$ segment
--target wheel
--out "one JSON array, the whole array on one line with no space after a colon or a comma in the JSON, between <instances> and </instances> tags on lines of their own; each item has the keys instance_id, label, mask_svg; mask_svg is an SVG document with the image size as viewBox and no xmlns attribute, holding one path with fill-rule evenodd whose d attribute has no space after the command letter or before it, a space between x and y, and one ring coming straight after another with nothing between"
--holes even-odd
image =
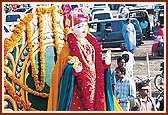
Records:
<instances>
[{"instance_id":1,"label":"wheel","mask_svg":"<svg viewBox=\"0 0 168 115\"><path fill-rule=\"evenodd\" d=\"M154 79L154 83L156 88L160 91L162 90L164 83L163 79L164 81L164 79L161 74L157 74L155 78Z\"/></svg>"}]
</instances>

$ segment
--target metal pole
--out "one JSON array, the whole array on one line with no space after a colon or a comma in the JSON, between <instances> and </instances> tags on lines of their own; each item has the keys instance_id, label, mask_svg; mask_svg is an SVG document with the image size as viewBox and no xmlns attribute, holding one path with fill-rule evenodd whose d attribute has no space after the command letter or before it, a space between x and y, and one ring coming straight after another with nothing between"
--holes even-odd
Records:
<instances>
[{"instance_id":1,"label":"metal pole","mask_svg":"<svg viewBox=\"0 0 168 115\"><path fill-rule=\"evenodd\" d=\"M146 57L147 67L147 79L150 79L150 74L149 63L149 59L148 52ZM150 86L149 92L150 97L151 95L151 83L149 81L149 88Z\"/></svg>"}]
</instances>

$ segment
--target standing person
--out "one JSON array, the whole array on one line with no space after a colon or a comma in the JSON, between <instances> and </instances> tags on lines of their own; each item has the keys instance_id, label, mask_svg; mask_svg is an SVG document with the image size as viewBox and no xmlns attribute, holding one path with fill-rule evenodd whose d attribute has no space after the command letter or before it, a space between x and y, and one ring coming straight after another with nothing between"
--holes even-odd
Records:
<instances>
[{"instance_id":1,"label":"standing person","mask_svg":"<svg viewBox=\"0 0 168 115\"><path fill-rule=\"evenodd\" d=\"M117 110L116 105L117 103L114 105L113 95L112 92L108 93L110 95L105 95L105 84L104 82L106 78L104 75L104 71L110 67L111 61L111 51L109 50L107 51L104 65L102 62L102 50L100 45L95 37L88 33L88 24L87 26L88 19L88 15L83 12L83 9L79 8L75 8L75 9L71 11L67 17L69 21L70 27L72 31L67 36L67 40L59 55L55 66L52 74L50 88L50 94L48 102L48 110L51 111L57 111L55 110L62 111L101 111L108 110L112 111ZM117 106L121 110L120 106Z\"/></svg>"},{"instance_id":2,"label":"standing person","mask_svg":"<svg viewBox=\"0 0 168 115\"><path fill-rule=\"evenodd\" d=\"M119 67L125 67L125 62L126 64L125 58L121 56L120 55L117 59L117 66L113 71L111 77L111 79L114 86L119 78L116 76L116 68Z\"/></svg>"},{"instance_id":3,"label":"standing person","mask_svg":"<svg viewBox=\"0 0 168 115\"><path fill-rule=\"evenodd\" d=\"M127 23L123 25L122 30L122 32L126 46L129 52L130 51L133 55L135 53L136 43L136 31L133 24L132 24L130 19L125 20L127 21Z\"/></svg>"},{"instance_id":4,"label":"standing person","mask_svg":"<svg viewBox=\"0 0 168 115\"><path fill-rule=\"evenodd\" d=\"M153 28L153 33L152 38L155 39L156 39L158 35L157 31L160 27L160 22L161 21L157 20L155 26Z\"/></svg>"},{"instance_id":5,"label":"standing person","mask_svg":"<svg viewBox=\"0 0 168 115\"><path fill-rule=\"evenodd\" d=\"M124 50L123 48L123 53L122 51L121 56L125 58L126 62L126 63L125 67L127 71L126 74L127 75L129 75L132 79L133 77L133 67L135 64L135 60L133 54L130 52L125 48Z\"/></svg>"},{"instance_id":6,"label":"standing person","mask_svg":"<svg viewBox=\"0 0 168 115\"><path fill-rule=\"evenodd\" d=\"M158 54L158 48L160 43L163 42L164 37L163 28L160 24L160 21L157 21L156 26L154 28L153 36L154 42L152 46L152 56L157 56Z\"/></svg>"},{"instance_id":7,"label":"standing person","mask_svg":"<svg viewBox=\"0 0 168 115\"><path fill-rule=\"evenodd\" d=\"M164 42L164 25L163 24L159 26L157 30L157 32L158 36L162 36L161 37Z\"/></svg>"},{"instance_id":8,"label":"standing person","mask_svg":"<svg viewBox=\"0 0 168 115\"><path fill-rule=\"evenodd\" d=\"M146 39L147 37L147 33L148 23L145 19L141 19L143 20L140 22L140 28L141 26L143 37L144 35Z\"/></svg>"},{"instance_id":9,"label":"standing person","mask_svg":"<svg viewBox=\"0 0 168 115\"><path fill-rule=\"evenodd\" d=\"M121 56L120 55L117 59L117 67L113 70L110 78L111 78L113 90L113 91L115 95L115 87L116 83L119 79L116 74L116 69L119 67L125 67L126 63L125 58Z\"/></svg>"},{"instance_id":10,"label":"standing person","mask_svg":"<svg viewBox=\"0 0 168 115\"><path fill-rule=\"evenodd\" d=\"M135 82L129 78L127 77L125 77L126 69L123 67L119 67L116 69L116 73L119 78L119 79L116 83L116 98L117 98L119 103L124 111L129 111L130 107L129 109L130 105L130 101L132 101L135 97L136 99L136 91Z\"/></svg>"},{"instance_id":11,"label":"standing person","mask_svg":"<svg viewBox=\"0 0 168 115\"><path fill-rule=\"evenodd\" d=\"M158 56L164 56L164 28L163 30L164 26L165 25L160 25L160 27L157 31L158 35L158 37L157 37L159 41L157 50L158 52L157 51Z\"/></svg>"},{"instance_id":12,"label":"standing person","mask_svg":"<svg viewBox=\"0 0 168 115\"><path fill-rule=\"evenodd\" d=\"M142 83L144 82L140 83L139 83L138 87L139 91L139 96L138 94L137 98L132 101L131 100L130 107L130 111L157 111L156 105L154 99L154 98L149 96L149 91L148 91L150 88L148 84L146 83Z\"/></svg>"}]
</instances>

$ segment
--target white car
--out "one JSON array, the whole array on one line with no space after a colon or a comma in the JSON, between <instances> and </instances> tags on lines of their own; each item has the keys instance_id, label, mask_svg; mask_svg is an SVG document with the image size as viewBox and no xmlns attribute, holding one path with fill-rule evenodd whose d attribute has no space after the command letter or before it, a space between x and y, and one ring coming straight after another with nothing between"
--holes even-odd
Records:
<instances>
[{"instance_id":1,"label":"white car","mask_svg":"<svg viewBox=\"0 0 168 115\"><path fill-rule=\"evenodd\" d=\"M9 12L11 13L7 13L4 18L5 18L4 21L5 24L10 27L12 26L16 27L15 26L20 23L20 18L22 18L26 16L26 14L22 12Z\"/></svg>"},{"instance_id":2,"label":"white car","mask_svg":"<svg viewBox=\"0 0 168 115\"><path fill-rule=\"evenodd\" d=\"M102 20L109 19L113 19L113 15L112 15L111 11L96 11L94 12L93 12L91 20Z\"/></svg>"}]
</instances>

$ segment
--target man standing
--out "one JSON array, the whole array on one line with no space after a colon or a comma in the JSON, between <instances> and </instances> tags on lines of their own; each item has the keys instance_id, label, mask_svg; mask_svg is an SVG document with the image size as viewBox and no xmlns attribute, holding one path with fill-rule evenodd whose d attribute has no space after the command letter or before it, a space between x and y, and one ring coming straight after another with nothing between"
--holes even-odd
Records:
<instances>
[{"instance_id":1,"label":"man standing","mask_svg":"<svg viewBox=\"0 0 168 115\"><path fill-rule=\"evenodd\" d=\"M119 67L116 69L116 73L119 78L119 79L116 83L116 98L117 98L120 105L124 111L129 111L130 107L130 101L134 100L136 97L136 91L135 82L131 79L127 77L125 77L126 69L123 67Z\"/></svg>"},{"instance_id":2,"label":"man standing","mask_svg":"<svg viewBox=\"0 0 168 115\"><path fill-rule=\"evenodd\" d=\"M149 91L148 91L150 88L148 84L149 83L145 83L143 82L138 84L139 94L137 97L137 98L130 102L130 111L157 111L155 102L153 97L150 97L148 94Z\"/></svg>"},{"instance_id":3,"label":"man standing","mask_svg":"<svg viewBox=\"0 0 168 115\"><path fill-rule=\"evenodd\" d=\"M136 31L133 24L132 24L130 19L125 20L127 21L127 23L123 25L122 30L122 32L126 46L129 52L130 51L133 55L135 53L136 43Z\"/></svg>"}]
</instances>

